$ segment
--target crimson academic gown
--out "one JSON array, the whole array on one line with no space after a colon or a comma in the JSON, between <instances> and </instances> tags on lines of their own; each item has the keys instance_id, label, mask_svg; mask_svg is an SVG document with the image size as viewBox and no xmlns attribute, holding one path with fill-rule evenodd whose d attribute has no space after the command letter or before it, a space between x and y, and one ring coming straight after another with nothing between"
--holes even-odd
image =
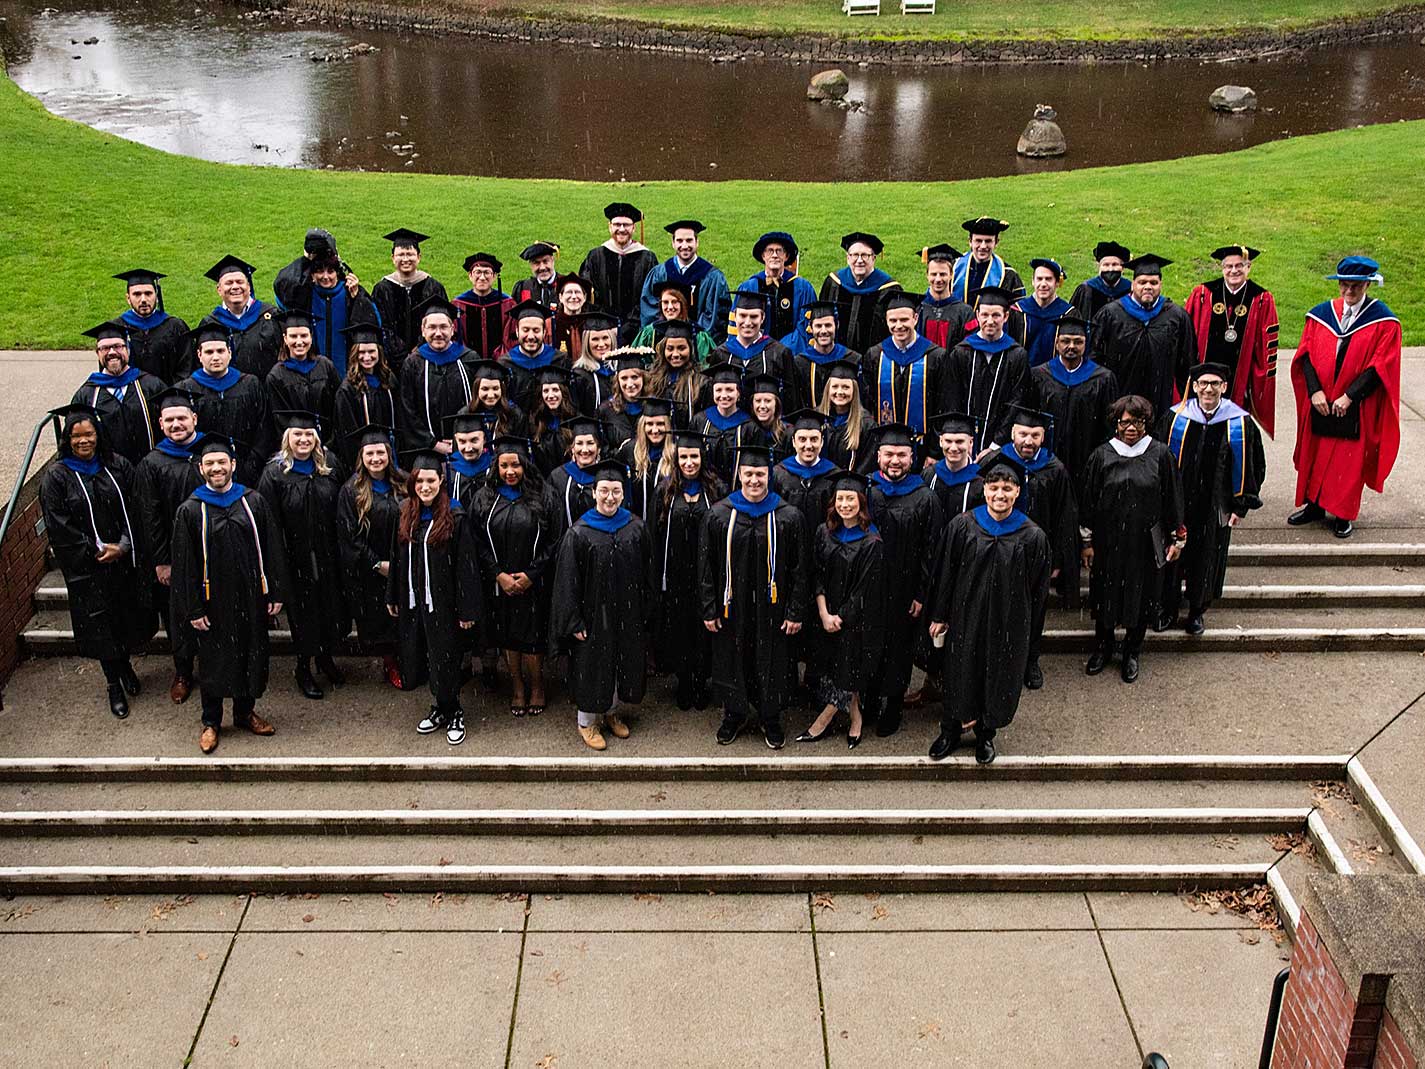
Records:
<instances>
[{"instance_id":1,"label":"crimson academic gown","mask_svg":"<svg viewBox=\"0 0 1425 1069\"><path fill-rule=\"evenodd\" d=\"M1216 279L1194 288L1184 305L1184 310L1192 321L1197 341L1198 360L1224 363L1233 369L1228 398L1250 413L1270 437L1274 436L1276 369L1279 323L1273 294L1249 280L1236 295L1227 295L1224 279ZM1230 324L1237 334L1236 340L1229 342L1224 335ZM1245 317L1236 315L1234 310L1246 305Z\"/></svg>"}]
</instances>

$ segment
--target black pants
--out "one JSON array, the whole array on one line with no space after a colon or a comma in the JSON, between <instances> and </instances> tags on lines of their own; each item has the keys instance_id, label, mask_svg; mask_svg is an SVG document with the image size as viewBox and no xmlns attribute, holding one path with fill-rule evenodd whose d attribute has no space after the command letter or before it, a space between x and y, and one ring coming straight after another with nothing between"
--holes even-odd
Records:
<instances>
[{"instance_id":1,"label":"black pants","mask_svg":"<svg viewBox=\"0 0 1425 1069\"><path fill-rule=\"evenodd\" d=\"M100 663L108 685L121 685L121 673L129 665L128 658L127 657L101 659Z\"/></svg>"},{"instance_id":2,"label":"black pants","mask_svg":"<svg viewBox=\"0 0 1425 1069\"><path fill-rule=\"evenodd\" d=\"M942 715L940 726L941 733L955 735L962 733L964 729L962 717L947 710ZM983 717L978 717L972 730L976 739L982 739L993 740L997 735L996 729L984 725Z\"/></svg>"},{"instance_id":3,"label":"black pants","mask_svg":"<svg viewBox=\"0 0 1425 1069\"><path fill-rule=\"evenodd\" d=\"M159 613L160 621L173 649L173 657L175 676L191 681L195 677L194 655L191 649L180 648L184 645L183 636L175 634L170 617L170 587L155 583L153 587L153 599Z\"/></svg>"},{"instance_id":4,"label":"black pants","mask_svg":"<svg viewBox=\"0 0 1425 1069\"><path fill-rule=\"evenodd\" d=\"M212 693L200 687L202 714L203 726L216 728L221 727L225 695ZM248 696L232 696L233 722L235 727L247 726L249 715L254 711L256 699Z\"/></svg>"},{"instance_id":5,"label":"black pants","mask_svg":"<svg viewBox=\"0 0 1425 1069\"><path fill-rule=\"evenodd\" d=\"M1125 656L1129 655L1136 656L1141 652L1147 629L1146 623L1140 625L1126 629L1124 647L1123 651ZM1097 622L1095 627L1097 642L1102 649L1111 649L1115 638L1114 629L1101 622Z\"/></svg>"}]
</instances>

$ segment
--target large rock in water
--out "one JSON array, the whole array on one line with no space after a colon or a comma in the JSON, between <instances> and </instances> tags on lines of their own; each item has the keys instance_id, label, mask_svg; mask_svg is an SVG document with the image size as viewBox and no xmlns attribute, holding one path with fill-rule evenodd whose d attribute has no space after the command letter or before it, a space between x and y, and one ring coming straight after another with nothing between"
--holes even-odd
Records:
<instances>
[{"instance_id":1,"label":"large rock in water","mask_svg":"<svg viewBox=\"0 0 1425 1069\"><path fill-rule=\"evenodd\" d=\"M1050 105L1036 105L1034 116L1028 124L1017 143L1017 153L1024 156L1036 158L1063 156L1066 152L1066 142L1063 132L1057 122L1057 113Z\"/></svg>"},{"instance_id":2,"label":"large rock in water","mask_svg":"<svg viewBox=\"0 0 1425 1069\"><path fill-rule=\"evenodd\" d=\"M807 99L817 101L838 101L844 99L849 91L849 79L841 69L831 69L817 73L812 79L807 90Z\"/></svg>"},{"instance_id":3,"label":"large rock in water","mask_svg":"<svg viewBox=\"0 0 1425 1069\"><path fill-rule=\"evenodd\" d=\"M1233 85L1223 85L1214 90L1209 97L1209 104L1215 110L1236 113L1257 110L1258 105L1256 93L1250 87Z\"/></svg>"}]
</instances>

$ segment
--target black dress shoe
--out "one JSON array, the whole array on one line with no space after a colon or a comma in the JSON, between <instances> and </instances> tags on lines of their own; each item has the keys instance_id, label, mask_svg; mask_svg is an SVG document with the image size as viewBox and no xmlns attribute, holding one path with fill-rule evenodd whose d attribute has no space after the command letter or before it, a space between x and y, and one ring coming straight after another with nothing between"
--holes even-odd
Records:
<instances>
[{"instance_id":1,"label":"black dress shoe","mask_svg":"<svg viewBox=\"0 0 1425 1069\"><path fill-rule=\"evenodd\" d=\"M721 745L729 745L735 741L744 726L744 721L730 715L725 715L716 733L716 741Z\"/></svg>"},{"instance_id":2,"label":"black dress shoe","mask_svg":"<svg viewBox=\"0 0 1425 1069\"><path fill-rule=\"evenodd\" d=\"M943 729L931 745L928 755L931 760L938 761L945 759L961 744L962 734L960 730L947 731Z\"/></svg>"},{"instance_id":3,"label":"black dress shoe","mask_svg":"<svg viewBox=\"0 0 1425 1069\"><path fill-rule=\"evenodd\" d=\"M784 730L780 724L768 724L763 729L766 745L772 750L780 750L784 747L786 739Z\"/></svg>"},{"instance_id":4,"label":"black dress shoe","mask_svg":"<svg viewBox=\"0 0 1425 1069\"><path fill-rule=\"evenodd\" d=\"M1186 621L1184 629L1187 634L1196 636L1203 634L1205 630L1205 626L1202 613L1194 613L1189 615Z\"/></svg>"},{"instance_id":5,"label":"black dress shoe","mask_svg":"<svg viewBox=\"0 0 1425 1069\"><path fill-rule=\"evenodd\" d=\"M978 764L985 765L992 763L998 755L992 739L987 737L979 737L976 742L975 759Z\"/></svg>"},{"instance_id":6,"label":"black dress shoe","mask_svg":"<svg viewBox=\"0 0 1425 1069\"><path fill-rule=\"evenodd\" d=\"M1161 633L1170 629L1176 621L1176 612L1164 612L1160 613L1155 620L1152 629L1155 633Z\"/></svg>"},{"instance_id":7,"label":"black dress shoe","mask_svg":"<svg viewBox=\"0 0 1425 1069\"><path fill-rule=\"evenodd\" d=\"M833 721L829 723L820 733L812 734L809 729L801 733L796 737L795 741L799 743L813 743L821 741L828 737L831 733L834 722L834 717Z\"/></svg>"},{"instance_id":8,"label":"black dress shoe","mask_svg":"<svg viewBox=\"0 0 1425 1069\"><path fill-rule=\"evenodd\" d=\"M316 658L316 664L321 673L335 686L340 687L346 682L345 674L336 666L331 656L325 655Z\"/></svg>"},{"instance_id":9,"label":"black dress shoe","mask_svg":"<svg viewBox=\"0 0 1425 1069\"><path fill-rule=\"evenodd\" d=\"M857 734L853 735L848 731L846 737L848 749L853 750L858 747L862 739L862 734Z\"/></svg>"},{"instance_id":10,"label":"black dress shoe","mask_svg":"<svg viewBox=\"0 0 1425 1069\"><path fill-rule=\"evenodd\" d=\"M1303 526L1323 520L1326 516L1324 511L1319 505L1308 501L1305 505L1289 515L1286 522L1291 526Z\"/></svg>"},{"instance_id":11,"label":"black dress shoe","mask_svg":"<svg viewBox=\"0 0 1425 1069\"><path fill-rule=\"evenodd\" d=\"M1030 661L1026 668L1024 679L1024 686L1030 690L1037 690L1042 688L1044 684L1044 676L1037 658Z\"/></svg>"},{"instance_id":12,"label":"black dress shoe","mask_svg":"<svg viewBox=\"0 0 1425 1069\"><path fill-rule=\"evenodd\" d=\"M109 706L112 715L119 719L124 719L128 717L130 712L123 686L119 684L109 684L107 689Z\"/></svg>"},{"instance_id":13,"label":"black dress shoe","mask_svg":"<svg viewBox=\"0 0 1425 1069\"><path fill-rule=\"evenodd\" d=\"M675 703L679 710L686 711L692 708L694 700L694 694L692 685L690 681L680 678L677 683Z\"/></svg>"},{"instance_id":14,"label":"black dress shoe","mask_svg":"<svg viewBox=\"0 0 1425 1069\"><path fill-rule=\"evenodd\" d=\"M1085 665L1086 674L1092 676L1099 674L1104 670L1111 656L1111 649L1100 646L1094 649Z\"/></svg>"},{"instance_id":15,"label":"black dress shoe","mask_svg":"<svg viewBox=\"0 0 1425 1069\"><path fill-rule=\"evenodd\" d=\"M902 702L897 699L887 699L876 724L876 736L883 738L891 737L900 729L903 716Z\"/></svg>"},{"instance_id":16,"label":"black dress shoe","mask_svg":"<svg viewBox=\"0 0 1425 1069\"><path fill-rule=\"evenodd\" d=\"M700 711L706 709L710 702L710 694L708 686L704 683L695 683L693 689L693 707Z\"/></svg>"},{"instance_id":17,"label":"black dress shoe","mask_svg":"<svg viewBox=\"0 0 1425 1069\"><path fill-rule=\"evenodd\" d=\"M1123 658L1121 669L1121 677L1123 682L1131 684L1138 678L1139 672L1139 660L1137 654L1126 654Z\"/></svg>"},{"instance_id":18,"label":"black dress shoe","mask_svg":"<svg viewBox=\"0 0 1425 1069\"><path fill-rule=\"evenodd\" d=\"M1335 518L1332 526L1334 536L1339 539L1350 538L1354 531L1353 522L1349 520L1340 518Z\"/></svg>"},{"instance_id":19,"label":"black dress shoe","mask_svg":"<svg viewBox=\"0 0 1425 1069\"><path fill-rule=\"evenodd\" d=\"M131 664L126 661L120 673L120 681L123 689L129 697L139 696L141 690L141 684Z\"/></svg>"},{"instance_id":20,"label":"black dress shoe","mask_svg":"<svg viewBox=\"0 0 1425 1069\"><path fill-rule=\"evenodd\" d=\"M324 692L317 683L312 673L310 665L304 662L299 662L295 671L295 677L299 690L306 698L315 700L324 699Z\"/></svg>"}]
</instances>

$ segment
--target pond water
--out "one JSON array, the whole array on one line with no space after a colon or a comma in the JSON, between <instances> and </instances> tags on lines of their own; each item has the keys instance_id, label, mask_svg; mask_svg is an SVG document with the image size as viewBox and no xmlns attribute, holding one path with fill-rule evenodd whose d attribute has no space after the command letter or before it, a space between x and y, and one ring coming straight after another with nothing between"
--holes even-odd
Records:
<instances>
[{"instance_id":1,"label":"pond water","mask_svg":"<svg viewBox=\"0 0 1425 1069\"><path fill-rule=\"evenodd\" d=\"M852 98L864 101L864 111L847 111L806 102L803 91L817 65L754 60L715 64L703 58L387 33L245 18L237 8L158 0L137 4L50 0L50 5L0 0L0 40L11 77L53 112L157 148L218 161L286 166L608 180L694 179L909 180L952 179L1114 164L1230 150L1278 138L1425 115L1425 47L1403 40L1237 63L1182 61L1136 64L849 68ZM1053 104L1070 146L1066 158L1035 162L1016 157L1014 146L1036 103ZM1257 91L1263 110L1242 116L1218 116L1205 103L1212 88L1223 83L1249 84ZM378 49L334 63L311 60L360 42Z\"/></svg>"}]
</instances>

